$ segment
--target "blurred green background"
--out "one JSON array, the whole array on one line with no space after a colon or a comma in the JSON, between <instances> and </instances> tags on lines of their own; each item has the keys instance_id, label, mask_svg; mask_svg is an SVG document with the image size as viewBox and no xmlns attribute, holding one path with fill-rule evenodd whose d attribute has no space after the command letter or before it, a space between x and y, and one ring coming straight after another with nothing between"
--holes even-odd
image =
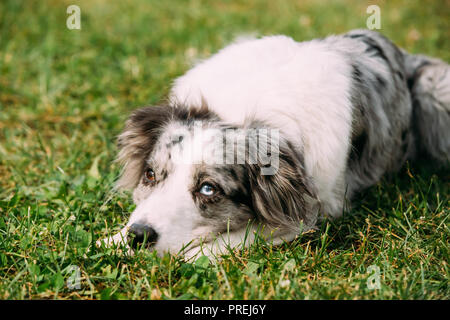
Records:
<instances>
[{"instance_id":1,"label":"blurred green background","mask_svg":"<svg viewBox=\"0 0 450 320\"><path fill-rule=\"evenodd\" d=\"M94 0L84 1L36 1L2 0L0 4L0 298L194 298L403 298L449 298L448 248L449 240L448 171L421 175L407 168L392 181L381 183L368 191L356 206L352 215L337 226L326 227L319 235L280 250L258 249L225 259L217 268L205 271L205 261L193 266L166 257L161 260L151 254L126 258L103 252L95 252L92 242L119 228L133 207L130 198L110 193L120 169L113 161L116 154L115 139L130 112L139 106L153 104L165 98L172 80L187 70L195 61L209 56L238 36L285 34L299 41L345 32L354 28L366 28L367 6L375 4L381 8L381 32L409 52L429 54L450 61L450 2L446 0L365 1L279 0L187 1L183 0L119 1ZM371 262L384 267L383 290L368 291L364 285L366 268ZM70 265L80 266L83 279L81 291L70 291L64 285ZM77 4L81 10L81 31L66 28L67 6ZM284 276L284 261L295 261L293 282L285 289L276 285Z\"/></svg>"}]
</instances>

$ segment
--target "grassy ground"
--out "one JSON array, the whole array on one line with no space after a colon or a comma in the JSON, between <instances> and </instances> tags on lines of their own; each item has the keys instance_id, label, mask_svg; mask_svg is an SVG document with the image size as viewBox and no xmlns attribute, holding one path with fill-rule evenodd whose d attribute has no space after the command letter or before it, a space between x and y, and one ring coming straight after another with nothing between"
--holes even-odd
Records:
<instances>
[{"instance_id":1,"label":"grassy ground","mask_svg":"<svg viewBox=\"0 0 450 320\"><path fill-rule=\"evenodd\" d=\"M449 299L449 190L450 172L424 163L410 166L362 194L351 213L338 222L323 224L320 232L305 235L292 243L275 248L263 243L248 250L232 252L216 265L203 258L192 264L168 255L161 259L143 250L133 257L121 255L111 249L101 250L94 247L95 240L119 229L134 208L128 195L111 194L111 188L120 170L112 161L116 153L115 139L130 111L139 106L155 103L165 96L173 78L183 73L193 61L214 52L241 33L260 35L282 33L300 40L366 27L368 1L273 1L247 0L214 2L210 1L29 1L0 1L0 299L42 298L75 299L109 298L152 299L169 298L236 299ZM422 52L450 60L450 8L446 1L376 1L381 8L382 32L409 51ZM81 9L81 30L67 30L66 25L66 7L77 3ZM380 289L368 289L371 264L380 267ZM81 281L77 289L67 285L78 270Z\"/></svg>"}]
</instances>

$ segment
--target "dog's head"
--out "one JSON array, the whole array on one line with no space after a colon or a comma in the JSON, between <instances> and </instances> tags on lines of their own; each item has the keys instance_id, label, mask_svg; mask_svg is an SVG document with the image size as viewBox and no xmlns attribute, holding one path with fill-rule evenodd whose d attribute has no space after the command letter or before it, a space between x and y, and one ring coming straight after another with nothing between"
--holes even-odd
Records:
<instances>
[{"instance_id":1,"label":"dog's head","mask_svg":"<svg viewBox=\"0 0 450 320\"><path fill-rule=\"evenodd\" d=\"M298 229L302 221L307 225L309 217L305 205L306 196L314 197L314 192L304 172L301 153L281 137L278 130L272 130L255 121L239 126L227 125L206 107L192 108L165 106L152 106L139 109L132 114L118 140L120 152L117 160L123 165L123 171L117 187L131 189L136 207L127 225L127 241L133 248L145 241L146 246L161 253L169 251L175 253L187 245L196 246L214 239L220 234L245 230L250 222L265 225L269 228Z\"/></svg>"}]
</instances>

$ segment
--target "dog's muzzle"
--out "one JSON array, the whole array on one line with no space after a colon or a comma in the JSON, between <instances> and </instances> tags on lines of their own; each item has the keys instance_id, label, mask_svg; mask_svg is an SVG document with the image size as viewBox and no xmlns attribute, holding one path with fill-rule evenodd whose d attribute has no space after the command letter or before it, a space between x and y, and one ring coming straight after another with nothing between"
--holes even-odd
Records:
<instances>
[{"instance_id":1,"label":"dog's muzzle","mask_svg":"<svg viewBox=\"0 0 450 320\"><path fill-rule=\"evenodd\" d=\"M138 223L133 223L130 227L127 235L128 243L132 249L137 249L142 246L148 248L155 244L158 238L157 232L150 226Z\"/></svg>"}]
</instances>

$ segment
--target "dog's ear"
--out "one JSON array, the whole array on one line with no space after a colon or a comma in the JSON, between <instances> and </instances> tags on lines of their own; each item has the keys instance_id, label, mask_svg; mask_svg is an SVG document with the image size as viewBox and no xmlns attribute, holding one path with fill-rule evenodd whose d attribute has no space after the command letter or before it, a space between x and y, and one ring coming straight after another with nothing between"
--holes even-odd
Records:
<instances>
[{"instance_id":1,"label":"dog's ear","mask_svg":"<svg viewBox=\"0 0 450 320\"><path fill-rule=\"evenodd\" d=\"M120 163L123 167L121 176L116 185L116 188L123 189L132 189L137 186L145 168L145 162L159 137L162 129L165 124L169 122L173 115L173 107L167 106L150 106L141 108L133 112L125 124L125 128L118 138L118 142L119 152L116 161Z\"/></svg>"},{"instance_id":2,"label":"dog's ear","mask_svg":"<svg viewBox=\"0 0 450 320\"><path fill-rule=\"evenodd\" d=\"M305 226L314 223L312 213L307 205L308 196L310 200L317 199L315 188L311 180L307 175L303 163L303 155L290 142L278 137L278 141L264 138L269 143L267 149L270 150L270 158L277 159L277 166L268 170L267 161L262 161L260 149L258 153L258 160L256 164L249 164L250 179L250 183L253 205L257 217L262 221L273 227L299 228L301 220ZM273 146L274 141L277 145ZM258 140L262 137L259 135Z\"/></svg>"}]
</instances>

